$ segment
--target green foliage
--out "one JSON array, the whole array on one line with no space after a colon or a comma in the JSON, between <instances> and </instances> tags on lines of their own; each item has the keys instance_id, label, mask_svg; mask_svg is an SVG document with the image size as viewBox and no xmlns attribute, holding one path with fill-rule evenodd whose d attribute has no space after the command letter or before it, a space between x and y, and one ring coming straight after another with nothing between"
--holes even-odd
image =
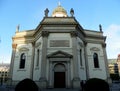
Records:
<instances>
[{"instance_id":1,"label":"green foliage","mask_svg":"<svg viewBox=\"0 0 120 91\"><path fill-rule=\"evenodd\" d=\"M108 83L104 80L96 78L92 78L90 79L85 83L84 87L84 91L109 91L109 87Z\"/></svg>"},{"instance_id":2,"label":"green foliage","mask_svg":"<svg viewBox=\"0 0 120 91\"><path fill-rule=\"evenodd\" d=\"M119 80L120 78L118 74L110 74L111 79L114 80Z\"/></svg>"},{"instance_id":3,"label":"green foliage","mask_svg":"<svg viewBox=\"0 0 120 91\"><path fill-rule=\"evenodd\" d=\"M15 91L38 91L38 87L34 81L30 79L27 78L23 80L18 83L15 88Z\"/></svg>"}]
</instances>

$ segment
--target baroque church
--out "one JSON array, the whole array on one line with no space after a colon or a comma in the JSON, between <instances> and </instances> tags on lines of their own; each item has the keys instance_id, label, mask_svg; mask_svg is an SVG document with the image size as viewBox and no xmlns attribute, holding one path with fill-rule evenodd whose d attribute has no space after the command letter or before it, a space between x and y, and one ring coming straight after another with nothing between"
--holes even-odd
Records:
<instances>
[{"instance_id":1,"label":"baroque church","mask_svg":"<svg viewBox=\"0 0 120 91\"><path fill-rule=\"evenodd\" d=\"M99 31L90 30L88 29L84 29L76 19L74 16L74 11L72 8L70 11L70 15L68 15L66 10L60 5L58 5L53 11L51 16L48 15L49 11L48 8L44 11L45 15L42 20L36 28L32 30L19 31L18 27L15 34L12 38L12 53L10 69L10 73L11 85L15 85L20 81L26 78L29 78L35 81L37 85L41 88L81 88L80 83L86 81L91 78L99 78L108 81L110 77L109 78L108 66L106 50L106 45L105 41L107 36L103 36L102 26L100 24L99 27Z\"/></svg>"}]
</instances>

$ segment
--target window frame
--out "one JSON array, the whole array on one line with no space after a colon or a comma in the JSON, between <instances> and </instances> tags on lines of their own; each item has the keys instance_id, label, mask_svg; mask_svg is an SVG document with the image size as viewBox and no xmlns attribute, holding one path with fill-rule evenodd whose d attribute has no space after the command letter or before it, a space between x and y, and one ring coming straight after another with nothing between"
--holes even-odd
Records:
<instances>
[{"instance_id":1,"label":"window frame","mask_svg":"<svg viewBox=\"0 0 120 91\"><path fill-rule=\"evenodd\" d=\"M99 56L97 52L94 52L93 54L93 58L94 68L100 68L99 60Z\"/></svg>"},{"instance_id":2,"label":"window frame","mask_svg":"<svg viewBox=\"0 0 120 91\"><path fill-rule=\"evenodd\" d=\"M19 65L19 69L25 69L26 60L27 58L26 53L22 52L20 55L20 60ZM22 58L24 55L25 58L24 59Z\"/></svg>"}]
</instances>

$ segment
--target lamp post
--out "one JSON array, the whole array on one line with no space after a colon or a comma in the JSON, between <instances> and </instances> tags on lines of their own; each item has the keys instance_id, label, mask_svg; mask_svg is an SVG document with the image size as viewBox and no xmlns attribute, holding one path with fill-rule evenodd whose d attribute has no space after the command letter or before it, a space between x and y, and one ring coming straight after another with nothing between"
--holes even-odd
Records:
<instances>
[{"instance_id":1,"label":"lamp post","mask_svg":"<svg viewBox=\"0 0 120 91\"><path fill-rule=\"evenodd\" d=\"M0 73L0 85L2 85L2 77Z\"/></svg>"}]
</instances>

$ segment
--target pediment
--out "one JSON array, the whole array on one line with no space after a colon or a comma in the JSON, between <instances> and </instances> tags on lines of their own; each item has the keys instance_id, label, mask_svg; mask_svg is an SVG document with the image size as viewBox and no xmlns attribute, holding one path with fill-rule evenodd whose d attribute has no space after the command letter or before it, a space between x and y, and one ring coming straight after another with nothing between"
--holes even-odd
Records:
<instances>
[{"instance_id":1,"label":"pediment","mask_svg":"<svg viewBox=\"0 0 120 91\"><path fill-rule=\"evenodd\" d=\"M57 51L52 53L46 56L49 58L71 58L72 56L72 55L62 51Z\"/></svg>"}]
</instances>

